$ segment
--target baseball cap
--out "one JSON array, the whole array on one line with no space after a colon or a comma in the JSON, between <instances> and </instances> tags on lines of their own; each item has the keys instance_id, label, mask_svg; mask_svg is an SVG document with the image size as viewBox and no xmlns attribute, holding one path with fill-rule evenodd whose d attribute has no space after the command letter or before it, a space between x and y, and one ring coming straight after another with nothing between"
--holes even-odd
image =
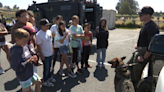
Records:
<instances>
[{"instance_id":1,"label":"baseball cap","mask_svg":"<svg viewBox=\"0 0 164 92\"><path fill-rule=\"evenodd\" d=\"M27 26L25 26L22 28L29 32L30 35L37 33L36 32L34 29L34 28Z\"/></svg>"},{"instance_id":2,"label":"baseball cap","mask_svg":"<svg viewBox=\"0 0 164 92\"><path fill-rule=\"evenodd\" d=\"M154 12L153 8L149 6L144 6L142 9L137 11L137 13L142 14L148 14L152 15Z\"/></svg>"},{"instance_id":3,"label":"baseball cap","mask_svg":"<svg viewBox=\"0 0 164 92\"><path fill-rule=\"evenodd\" d=\"M48 19L44 18L40 20L40 25L51 25L51 23L49 23Z\"/></svg>"}]
</instances>

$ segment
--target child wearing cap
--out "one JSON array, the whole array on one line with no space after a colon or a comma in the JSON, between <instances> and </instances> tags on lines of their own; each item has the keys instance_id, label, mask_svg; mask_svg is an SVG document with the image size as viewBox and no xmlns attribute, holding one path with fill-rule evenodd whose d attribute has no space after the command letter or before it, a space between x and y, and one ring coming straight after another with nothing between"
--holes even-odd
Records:
<instances>
[{"instance_id":1,"label":"child wearing cap","mask_svg":"<svg viewBox=\"0 0 164 92\"><path fill-rule=\"evenodd\" d=\"M40 54L40 57L43 63L43 79L42 83L44 86L48 86L49 87L54 85L51 83L56 81L51 74L50 70L51 66L52 57L53 53L52 36L52 34L50 30L49 31L49 27L51 24L48 20L44 18L45 19L41 19L40 22L41 29L36 35L36 42L39 54Z\"/></svg>"},{"instance_id":2,"label":"child wearing cap","mask_svg":"<svg viewBox=\"0 0 164 92\"><path fill-rule=\"evenodd\" d=\"M25 30L21 28L20 28L16 30L15 29L14 35L16 43L10 48L10 62L11 60L10 64L11 68L16 72L16 75L22 88L22 92L31 92L31 87L34 83L35 85L35 92L40 92L40 82L39 77L36 73L35 74L33 70L33 66L32 62L35 62L39 59L36 56L31 54L27 46L27 41L28 43L29 37L30 37L28 32Z\"/></svg>"}]
</instances>

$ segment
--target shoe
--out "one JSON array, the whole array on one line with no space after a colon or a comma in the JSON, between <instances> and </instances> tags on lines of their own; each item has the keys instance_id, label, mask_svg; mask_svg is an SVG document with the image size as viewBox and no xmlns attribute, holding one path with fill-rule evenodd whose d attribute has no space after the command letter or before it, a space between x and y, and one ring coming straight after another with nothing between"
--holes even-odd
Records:
<instances>
[{"instance_id":1,"label":"shoe","mask_svg":"<svg viewBox=\"0 0 164 92\"><path fill-rule=\"evenodd\" d=\"M5 73L3 69L2 68L1 66L0 68L0 75Z\"/></svg>"},{"instance_id":2,"label":"shoe","mask_svg":"<svg viewBox=\"0 0 164 92\"><path fill-rule=\"evenodd\" d=\"M85 64L85 67L90 68L92 68L92 66L88 64Z\"/></svg>"},{"instance_id":3,"label":"shoe","mask_svg":"<svg viewBox=\"0 0 164 92\"><path fill-rule=\"evenodd\" d=\"M65 75L65 74L62 69L61 71L60 69L59 73L63 78Z\"/></svg>"},{"instance_id":4,"label":"shoe","mask_svg":"<svg viewBox=\"0 0 164 92\"><path fill-rule=\"evenodd\" d=\"M77 77L72 71L68 73L68 77L69 76L73 78L76 78Z\"/></svg>"},{"instance_id":5,"label":"shoe","mask_svg":"<svg viewBox=\"0 0 164 92\"><path fill-rule=\"evenodd\" d=\"M48 80L53 83L57 81L51 76L52 77Z\"/></svg>"},{"instance_id":6,"label":"shoe","mask_svg":"<svg viewBox=\"0 0 164 92\"><path fill-rule=\"evenodd\" d=\"M80 69L78 69L77 72L78 74L82 74L82 70Z\"/></svg>"},{"instance_id":7,"label":"shoe","mask_svg":"<svg viewBox=\"0 0 164 92\"><path fill-rule=\"evenodd\" d=\"M55 86L49 81L49 80L45 82L42 82L42 85L49 87Z\"/></svg>"}]
</instances>

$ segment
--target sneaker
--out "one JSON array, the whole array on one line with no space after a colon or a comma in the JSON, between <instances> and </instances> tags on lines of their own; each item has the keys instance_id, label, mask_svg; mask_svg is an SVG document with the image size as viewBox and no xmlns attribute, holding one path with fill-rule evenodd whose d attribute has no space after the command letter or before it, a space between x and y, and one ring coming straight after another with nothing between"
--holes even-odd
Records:
<instances>
[{"instance_id":1,"label":"sneaker","mask_svg":"<svg viewBox=\"0 0 164 92\"><path fill-rule=\"evenodd\" d=\"M3 69L2 68L1 66L0 69L0 74L4 74L5 73Z\"/></svg>"},{"instance_id":2,"label":"sneaker","mask_svg":"<svg viewBox=\"0 0 164 92\"><path fill-rule=\"evenodd\" d=\"M65 74L62 69L61 71L60 69L59 73L63 78L65 75Z\"/></svg>"},{"instance_id":3,"label":"sneaker","mask_svg":"<svg viewBox=\"0 0 164 92\"><path fill-rule=\"evenodd\" d=\"M52 77L48 80L53 83L57 81L51 76Z\"/></svg>"},{"instance_id":4,"label":"sneaker","mask_svg":"<svg viewBox=\"0 0 164 92\"><path fill-rule=\"evenodd\" d=\"M78 69L77 72L78 74L82 74L82 70L80 69Z\"/></svg>"},{"instance_id":5,"label":"sneaker","mask_svg":"<svg viewBox=\"0 0 164 92\"><path fill-rule=\"evenodd\" d=\"M42 82L42 85L49 87L54 86L49 80L45 82Z\"/></svg>"},{"instance_id":6,"label":"sneaker","mask_svg":"<svg viewBox=\"0 0 164 92\"><path fill-rule=\"evenodd\" d=\"M76 78L77 77L72 71L68 73L68 77L69 76L73 78Z\"/></svg>"},{"instance_id":7,"label":"sneaker","mask_svg":"<svg viewBox=\"0 0 164 92\"><path fill-rule=\"evenodd\" d=\"M88 64L85 64L85 67L90 68L92 68L92 66Z\"/></svg>"}]
</instances>

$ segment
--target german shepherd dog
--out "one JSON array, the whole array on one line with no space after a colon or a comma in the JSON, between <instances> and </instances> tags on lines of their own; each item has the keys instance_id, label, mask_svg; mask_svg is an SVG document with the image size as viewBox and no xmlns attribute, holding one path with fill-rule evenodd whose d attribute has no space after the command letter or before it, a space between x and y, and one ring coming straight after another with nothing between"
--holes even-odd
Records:
<instances>
[{"instance_id":1,"label":"german shepherd dog","mask_svg":"<svg viewBox=\"0 0 164 92\"><path fill-rule=\"evenodd\" d=\"M111 60L107 62L112 65L111 68L115 68L115 72L116 72L114 80L115 90L115 92L135 92L133 84L130 79L130 72L125 65L123 61L126 57L121 57L123 58L114 58Z\"/></svg>"}]
</instances>

